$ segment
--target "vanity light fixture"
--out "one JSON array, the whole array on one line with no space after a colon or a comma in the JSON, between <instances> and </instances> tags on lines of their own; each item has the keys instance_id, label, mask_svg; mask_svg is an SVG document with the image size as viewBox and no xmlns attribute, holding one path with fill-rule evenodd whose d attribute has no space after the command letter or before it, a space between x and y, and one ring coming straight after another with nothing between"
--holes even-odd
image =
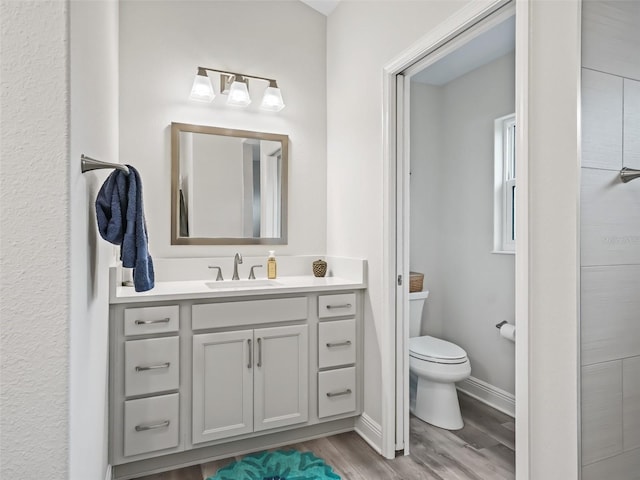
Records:
<instances>
[{"instance_id":1,"label":"vanity light fixture","mask_svg":"<svg viewBox=\"0 0 640 480\"><path fill-rule=\"evenodd\" d=\"M280 89L279 89L275 80L270 80L269 85L265 91L262 101L261 106L262 109L276 112L281 110L285 107L282 97Z\"/></svg>"},{"instance_id":2,"label":"vanity light fixture","mask_svg":"<svg viewBox=\"0 0 640 480\"><path fill-rule=\"evenodd\" d=\"M192 100L209 103L216 97L210 79L207 74L205 69L199 67L198 72L194 80L190 96Z\"/></svg>"},{"instance_id":3,"label":"vanity light fixture","mask_svg":"<svg viewBox=\"0 0 640 480\"><path fill-rule=\"evenodd\" d=\"M268 85L264 92L260 108L264 110L277 112L283 109L285 105L283 101L281 92L275 79L231 72L204 67L198 67L197 75L195 77L190 97L193 100L205 102L210 102L214 99L215 95L210 79L207 73L208 71L220 73L220 94L228 94L227 104L233 106L246 107L251 103L251 99L248 88L249 80L258 80L268 82Z\"/></svg>"},{"instance_id":4,"label":"vanity light fixture","mask_svg":"<svg viewBox=\"0 0 640 480\"><path fill-rule=\"evenodd\" d=\"M248 86L248 81L245 77L241 76L235 76L231 85L229 91L227 102L228 105L243 107L247 106L251 103L251 99L249 95Z\"/></svg>"}]
</instances>

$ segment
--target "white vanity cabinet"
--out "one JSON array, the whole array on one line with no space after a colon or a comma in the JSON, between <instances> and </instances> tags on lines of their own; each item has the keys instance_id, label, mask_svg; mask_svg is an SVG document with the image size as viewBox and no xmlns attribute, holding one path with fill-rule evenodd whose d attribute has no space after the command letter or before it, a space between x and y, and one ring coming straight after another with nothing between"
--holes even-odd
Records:
<instances>
[{"instance_id":1,"label":"white vanity cabinet","mask_svg":"<svg viewBox=\"0 0 640 480\"><path fill-rule=\"evenodd\" d=\"M180 360L179 305L170 305L117 308L111 308L110 349L110 435L111 463L116 464L132 458L140 458L181 451L183 447L180 434L180 371L182 366Z\"/></svg>"},{"instance_id":2,"label":"white vanity cabinet","mask_svg":"<svg viewBox=\"0 0 640 480\"><path fill-rule=\"evenodd\" d=\"M318 299L319 332L318 337L319 366L318 381L318 417L323 418L356 411L357 406L356 399L357 391L356 368L356 318L357 306L355 293L322 295Z\"/></svg>"},{"instance_id":3,"label":"white vanity cabinet","mask_svg":"<svg viewBox=\"0 0 640 480\"><path fill-rule=\"evenodd\" d=\"M199 334L193 336L193 423L192 432L194 444L247 433L306 422L308 418L308 328L306 324L215 333Z\"/></svg>"},{"instance_id":4,"label":"white vanity cabinet","mask_svg":"<svg viewBox=\"0 0 640 480\"><path fill-rule=\"evenodd\" d=\"M134 301L112 302L110 310L110 424L109 456L114 478L124 480L189 464L268 448L353 429L362 409L362 290L318 292L308 289L299 293L199 297L174 299L170 301Z\"/></svg>"}]
</instances>

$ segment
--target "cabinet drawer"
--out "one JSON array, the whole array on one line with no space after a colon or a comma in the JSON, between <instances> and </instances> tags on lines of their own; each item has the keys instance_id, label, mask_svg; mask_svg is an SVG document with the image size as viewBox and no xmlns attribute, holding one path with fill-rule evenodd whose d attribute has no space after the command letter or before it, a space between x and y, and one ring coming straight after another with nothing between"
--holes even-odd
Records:
<instances>
[{"instance_id":1,"label":"cabinet drawer","mask_svg":"<svg viewBox=\"0 0 640 480\"><path fill-rule=\"evenodd\" d=\"M333 321L319 323L318 347L319 357L319 368L333 367L343 365L354 364L356 357L356 326L355 319Z\"/></svg>"},{"instance_id":2,"label":"cabinet drawer","mask_svg":"<svg viewBox=\"0 0 640 480\"><path fill-rule=\"evenodd\" d=\"M124 456L130 456L177 447L179 443L179 394L173 394L126 401L124 409Z\"/></svg>"},{"instance_id":3,"label":"cabinet drawer","mask_svg":"<svg viewBox=\"0 0 640 480\"><path fill-rule=\"evenodd\" d=\"M125 342L125 397L146 394L176 389L179 387L179 337L167 337L142 340L131 340Z\"/></svg>"},{"instance_id":4,"label":"cabinet drawer","mask_svg":"<svg viewBox=\"0 0 640 480\"><path fill-rule=\"evenodd\" d=\"M326 318L355 315L356 311L356 297L354 292L345 294L325 295L319 296L319 310L318 314L319 318Z\"/></svg>"},{"instance_id":5,"label":"cabinet drawer","mask_svg":"<svg viewBox=\"0 0 640 480\"><path fill-rule=\"evenodd\" d=\"M194 305L192 309L192 326L193 330L252 324L258 324L288 321L303 320L307 318L307 297L302 297L276 299L244 301Z\"/></svg>"},{"instance_id":6,"label":"cabinet drawer","mask_svg":"<svg viewBox=\"0 0 640 480\"><path fill-rule=\"evenodd\" d=\"M346 368L321 372L318 375L318 417L321 418L356 411L356 376L355 367Z\"/></svg>"},{"instance_id":7,"label":"cabinet drawer","mask_svg":"<svg viewBox=\"0 0 640 480\"><path fill-rule=\"evenodd\" d=\"M173 332L177 332L179 328L179 307L176 305L168 306L133 308L124 309L124 330L125 336L153 334Z\"/></svg>"}]
</instances>

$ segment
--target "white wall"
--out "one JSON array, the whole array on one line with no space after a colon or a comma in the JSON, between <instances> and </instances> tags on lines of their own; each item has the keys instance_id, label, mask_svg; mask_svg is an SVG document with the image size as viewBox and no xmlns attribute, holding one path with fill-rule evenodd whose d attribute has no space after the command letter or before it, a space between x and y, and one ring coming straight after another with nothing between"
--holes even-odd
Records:
<instances>
[{"instance_id":1,"label":"white wall","mask_svg":"<svg viewBox=\"0 0 640 480\"><path fill-rule=\"evenodd\" d=\"M0 477L4 479L32 478L69 479L69 391L69 324L70 230L68 166L69 156L68 3L57 1L1 1L0 6L0 68L2 113L0 117L1 149L0 191L0 315L2 326L0 337L1 364Z\"/></svg>"},{"instance_id":2,"label":"white wall","mask_svg":"<svg viewBox=\"0 0 640 480\"><path fill-rule=\"evenodd\" d=\"M71 134L69 179L70 183L71 233L71 283L70 358L71 364L70 387L70 479L104 479L107 466L108 413L107 408L108 352L108 267L114 257L114 248L100 237L96 227L94 202L98 191L109 171L103 170L82 174L80 168L80 155L85 154L94 158L117 162L118 153L118 0L77 0L70 3L70 72Z\"/></svg>"},{"instance_id":3,"label":"white wall","mask_svg":"<svg viewBox=\"0 0 640 480\"><path fill-rule=\"evenodd\" d=\"M374 422L381 423L383 406L389 406L395 396L395 384L382 384L381 336L386 334L389 318L385 318L382 309L385 280L383 276L383 198L384 176L382 159L383 153L383 66L462 6L465 2L437 1L402 1L342 2L328 19L327 34L328 156L327 161L328 195L327 204L327 248L330 255L363 257L368 259L368 287L365 302L365 364L364 411ZM357 25L357 35L353 32ZM393 359L384 359L388 363Z\"/></svg>"},{"instance_id":4,"label":"white wall","mask_svg":"<svg viewBox=\"0 0 640 480\"><path fill-rule=\"evenodd\" d=\"M530 59L520 64L518 73L528 85L529 112L525 112L530 142L522 147L528 152L528 176L529 222L525 245L530 249L516 270L517 280L528 294L515 307L530 335L521 341L520 384L516 384L520 415L516 434L519 450L517 461L518 478L539 480L549 478L575 479L577 474L577 258L578 136L579 1L543 2L522 0L517 7ZM383 407L390 405L395 386L381 383L380 337L392 319L385 317L382 309L383 285L388 279L383 278L383 152L383 67L447 17L471 2L427 1L423 2L343 2L328 19L328 186L329 190L327 231L328 253L338 255L363 255L369 262L369 284L365 317L365 412L377 421L381 420ZM353 34L353 25L358 25L358 35Z\"/></svg>"},{"instance_id":5,"label":"white wall","mask_svg":"<svg viewBox=\"0 0 640 480\"><path fill-rule=\"evenodd\" d=\"M431 133L431 125L411 121L411 141L424 143L429 135L440 152L424 152L418 143L411 147L411 269L426 273L424 288L430 291L423 317L423 331L456 343L467 351L472 365L472 376L510 393L515 394L515 344L501 337L494 325L503 320L515 323L515 274L514 255L493 254L494 119L515 112L515 56L513 52L438 88L440 101L430 102L413 94L425 87L432 92L435 87L413 83L411 95L412 120L427 116L441 124ZM433 174L437 178L426 178L425 174ZM441 108L434 111L433 103ZM418 112L433 111L431 115Z\"/></svg>"},{"instance_id":6,"label":"white wall","mask_svg":"<svg viewBox=\"0 0 640 480\"><path fill-rule=\"evenodd\" d=\"M326 251L326 17L300 2L280 1L208 1L142 2L125 0L120 3L120 161L136 166L142 175L151 254L157 257L233 255L238 246L170 246L170 122L178 122L286 134L290 136L289 167L289 227L288 244L275 248L278 256ZM223 95L215 99L213 105L194 102L188 99L197 66L225 69L277 79L287 107L277 114L258 110L260 99L257 95L249 109L236 109L222 105ZM267 256L264 246L241 246L242 254ZM250 86L265 88L267 84L250 82Z\"/></svg>"},{"instance_id":7,"label":"white wall","mask_svg":"<svg viewBox=\"0 0 640 480\"><path fill-rule=\"evenodd\" d=\"M69 219L68 75L67 8L65 2L1 2L2 156L0 218L1 261L2 371L1 478L21 478L27 471L32 477L68 478L68 417ZM531 331L528 341L528 383L516 388L525 393L529 415L518 422L518 443L531 455L531 465L523 464L518 477L571 479L577 478L577 380L577 250L577 206L578 164L577 148L579 1L518 3L520 11L530 12L530 75L529 149L531 271L525 276L531 304L525 306ZM329 253L368 257L370 287L366 309L367 412L379 420L383 403L394 394L392 385L380 385L379 333L389 320L381 316L382 281L382 66L464 3L447 1L351 3L340 5L328 22L329 109L328 172L330 193L327 239ZM169 45L157 34L149 44L149 59L160 61ZM213 44L200 41L181 53L186 57L196 50L213 58ZM297 197L321 211L326 197L306 198L296 189ZM190 73L181 83L179 98L189 88L195 68L189 60ZM169 162L155 148L147 158L167 166ZM211 18L203 18L204 26L193 35L210 35ZM319 178L324 179L324 166L305 165ZM176 22L162 14L168 37ZM160 82L174 71L166 68L152 78ZM152 196L162 210L168 211L168 191L165 200ZM305 125L315 122L322 112L312 119L295 118ZM136 123L136 131L148 131L150 124ZM152 124L163 130L173 118ZM198 118L211 118L209 114L203 106ZM135 106L137 99L129 95L124 101ZM168 147L168 137L165 133L163 153ZM237 122L241 114L230 114ZM40 126L36 136L32 125Z\"/></svg>"}]
</instances>

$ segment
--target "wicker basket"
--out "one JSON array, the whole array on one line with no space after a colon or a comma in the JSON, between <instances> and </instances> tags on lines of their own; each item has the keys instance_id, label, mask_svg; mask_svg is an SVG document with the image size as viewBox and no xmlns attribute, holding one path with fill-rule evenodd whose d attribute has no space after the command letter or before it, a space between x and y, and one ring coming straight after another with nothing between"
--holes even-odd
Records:
<instances>
[{"instance_id":1,"label":"wicker basket","mask_svg":"<svg viewBox=\"0 0 640 480\"><path fill-rule=\"evenodd\" d=\"M313 262L313 273L315 277L324 277L326 273L327 269L327 263L320 259L318 260Z\"/></svg>"},{"instance_id":2,"label":"wicker basket","mask_svg":"<svg viewBox=\"0 0 640 480\"><path fill-rule=\"evenodd\" d=\"M409 292L411 293L415 292L419 292L423 290L423 286L424 274L417 272L410 272Z\"/></svg>"}]
</instances>

